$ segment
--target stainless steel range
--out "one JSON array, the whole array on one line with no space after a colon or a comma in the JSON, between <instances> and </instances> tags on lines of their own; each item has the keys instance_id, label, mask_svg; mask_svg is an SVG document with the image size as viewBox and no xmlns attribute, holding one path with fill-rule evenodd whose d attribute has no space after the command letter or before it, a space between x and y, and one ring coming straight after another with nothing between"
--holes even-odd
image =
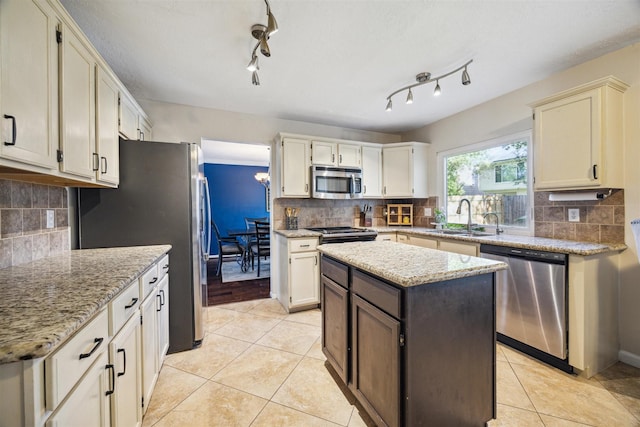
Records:
<instances>
[{"instance_id":1,"label":"stainless steel range","mask_svg":"<svg viewBox=\"0 0 640 427\"><path fill-rule=\"evenodd\" d=\"M339 243L359 241L368 241L375 240L378 233L374 230L350 227L319 227L315 228L306 228L309 230L321 233L320 244L334 243Z\"/></svg>"}]
</instances>

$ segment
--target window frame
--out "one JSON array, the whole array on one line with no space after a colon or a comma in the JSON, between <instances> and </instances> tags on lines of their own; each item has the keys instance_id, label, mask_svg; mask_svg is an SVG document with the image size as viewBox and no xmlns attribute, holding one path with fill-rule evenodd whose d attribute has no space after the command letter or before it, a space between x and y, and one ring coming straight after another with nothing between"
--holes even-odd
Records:
<instances>
[{"instance_id":1,"label":"window frame","mask_svg":"<svg viewBox=\"0 0 640 427\"><path fill-rule=\"evenodd\" d=\"M527 189L528 221L526 226L522 227L508 226L500 223L500 227L508 234L533 236L535 223L534 210L533 159L533 146L532 129L520 132L466 145L443 151L437 153L437 183L438 193L440 200L440 205L446 206L446 182L447 178L445 161L448 157L478 151L485 150L490 148L507 144L521 140L526 140L527 144ZM495 223L483 224L487 231L495 232Z\"/></svg>"}]
</instances>

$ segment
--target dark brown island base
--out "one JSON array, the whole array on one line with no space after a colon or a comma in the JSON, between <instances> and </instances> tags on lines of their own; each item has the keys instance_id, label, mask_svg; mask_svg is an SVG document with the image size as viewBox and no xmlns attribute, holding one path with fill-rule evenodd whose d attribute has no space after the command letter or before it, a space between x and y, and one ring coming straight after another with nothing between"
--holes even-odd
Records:
<instances>
[{"instance_id":1,"label":"dark brown island base","mask_svg":"<svg viewBox=\"0 0 640 427\"><path fill-rule=\"evenodd\" d=\"M322 347L331 367L378 426L483 426L496 416L495 317L495 285L494 272L506 268L505 264L479 258L388 242L359 242L321 246L322 298Z\"/></svg>"}]
</instances>

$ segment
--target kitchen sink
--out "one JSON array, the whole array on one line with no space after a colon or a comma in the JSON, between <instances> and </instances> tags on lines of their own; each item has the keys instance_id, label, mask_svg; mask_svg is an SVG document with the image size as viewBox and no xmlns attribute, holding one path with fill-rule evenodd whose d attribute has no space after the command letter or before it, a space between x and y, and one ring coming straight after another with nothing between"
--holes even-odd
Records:
<instances>
[{"instance_id":1,"label":"kitchen sink","mask_svg":"<svg viewBox=\"0 0 640 427\"><path fill-rule=\"evenodd\" d=\"M489 236L493 234L493 233L484 232L478 231L473 231L469 232L466 230L436 230L435 233L447 235L456 235L461 236L472 237Z\"/></svg>"}]
</instances>

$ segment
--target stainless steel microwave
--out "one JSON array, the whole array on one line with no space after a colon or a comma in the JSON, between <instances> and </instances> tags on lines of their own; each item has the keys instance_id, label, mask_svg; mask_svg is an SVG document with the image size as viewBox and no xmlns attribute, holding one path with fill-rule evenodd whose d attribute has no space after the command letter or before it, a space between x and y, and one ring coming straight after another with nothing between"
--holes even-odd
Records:
<instances>
[{"instance_id":1,"label":"stainless steel microwave","mask_svg":"<svg viewBox=\"0 0 640 427\"><path fill-rule=\"evenodd\" d=\"M362 170L358 168L330 167L323 166L311 166L312 197L326 199L347 199L362 198Z\"/></svg>"}]
</instances>

